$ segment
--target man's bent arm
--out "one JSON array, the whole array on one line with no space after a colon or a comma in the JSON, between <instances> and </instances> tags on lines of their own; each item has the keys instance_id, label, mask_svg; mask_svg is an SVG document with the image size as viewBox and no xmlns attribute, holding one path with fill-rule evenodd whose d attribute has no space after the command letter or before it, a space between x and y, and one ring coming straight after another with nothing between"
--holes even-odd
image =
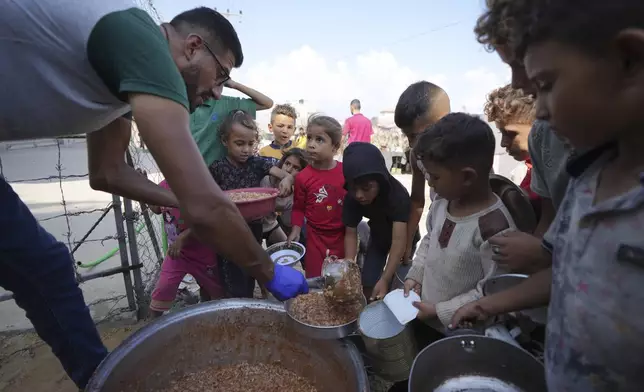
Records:
<instances>
[{"instance_id":1,"label":"man's bent arm","mask_svg":"<svg viewBox=\"0 0 644 392\"><path fill-rule=\"evenodd\" d=\"M131 133L131 121L124 118L119 118L100 130L87 134L89 177L90 186L94 189L107 192L156 206L178 207L178 201L172 192L155 184L139 173L125 162L125 154L129 144Z\"/></svg>"},{"instance_id":2,"label":"man's bent arm","mask_svg":"<svg viewBox=\"0 0 644 392\"><path fill-rule=\"evenodd\" d=\"M179 202L182 212L200 240L212 246L226 258L244 268L262 284L273 278L273 264L269 256L257 242L237 208L213 180L188 130L189 118L187 110L176 102L155 96L142 94L132 94L129 99L140 134L156 161Z\"/></svg>"}]
</instances>

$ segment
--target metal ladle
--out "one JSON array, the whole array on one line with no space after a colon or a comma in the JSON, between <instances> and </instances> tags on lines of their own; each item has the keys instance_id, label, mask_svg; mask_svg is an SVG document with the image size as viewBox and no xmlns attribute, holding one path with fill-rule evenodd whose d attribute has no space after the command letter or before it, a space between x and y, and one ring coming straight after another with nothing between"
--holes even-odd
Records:
<instances>
[{"instance_id":1,"label":"metal ladle","mask_svg":"<svg viewBox=\"0 0 644 392\"><path fill-rule=\"evenodd\" d=\"M348 280L353 268L358 269L357 265L351 261L346 259L339 259L334 255L329 256L329 250L327 250L327 255L323 263L321 271L322 275L320 277L308 279L307 282L310 288L323 288L326 296L327 294L334 302L343 303L354 301L358 295L362 293L361 287L357 288L359 292L354 292L356 283Z\"/></svg>"},{"instance_id":2,"label":"metal ladle","mask_svg":"<svg viewBox=\"0 0 644 392\"><path fill-rule=\"evenodd\" d=\"M335 256L329 256L327 251L327 256L322 266L321 276L307 279L307 281L309 288L316 289L320 289L333 290L338 283L343 279L349 268L349 260L339 259Z\"/></svg>"}]
</instances>

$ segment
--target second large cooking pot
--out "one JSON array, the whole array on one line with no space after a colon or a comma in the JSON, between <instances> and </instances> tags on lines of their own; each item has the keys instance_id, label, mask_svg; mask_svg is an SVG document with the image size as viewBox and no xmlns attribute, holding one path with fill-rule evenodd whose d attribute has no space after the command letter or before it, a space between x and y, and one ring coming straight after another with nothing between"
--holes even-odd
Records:
<instances>
[{"instance_id":1,"label":"second large cooking pot","mask_svg":"<svg viewBox=\"0 0 644 392\"><path fill-rule=\"evenodd\" d=\"M413 364L409 380L409 392L451 392L474 391L497 392L543 392L547 391L543 365L527 351L497 339L483 336L471 335L463 335L442 339L430 345L419 353Z\"/></svg>"}]
</instances>

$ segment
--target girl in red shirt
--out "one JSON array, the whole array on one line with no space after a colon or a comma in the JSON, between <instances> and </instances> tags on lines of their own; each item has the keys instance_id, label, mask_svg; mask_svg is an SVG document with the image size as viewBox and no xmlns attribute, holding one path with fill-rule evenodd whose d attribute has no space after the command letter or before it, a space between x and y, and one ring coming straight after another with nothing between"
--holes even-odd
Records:
<instances>
[{"instance_id":1,"label":"girl in red shirt","mask_svg":"<svg viewBox=\"0 0 644 392\"><path fill-rule=\"evenodd\" d=\"M339 122L331 117L318 115L310 119L307 128L307 141L306 150L310 158L309 165L295 177L294 194L294 201L292 213L292 220L293 228L287 241L298 241L304 224L306 223L307 249L304 261L304 267L307 277L320 277L322 264L327 252L340 258L344 258L344 234L345 230L342 219L343 202L346 192L342 164L334 159L342 141L342 128Z\"/></svg>"}]
</instances>

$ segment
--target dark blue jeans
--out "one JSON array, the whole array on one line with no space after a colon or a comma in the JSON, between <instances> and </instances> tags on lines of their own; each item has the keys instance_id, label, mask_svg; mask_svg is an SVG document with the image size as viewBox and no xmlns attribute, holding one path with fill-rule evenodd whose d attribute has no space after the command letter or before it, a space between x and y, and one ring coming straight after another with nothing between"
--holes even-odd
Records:
<instances>
[{"instance_id":1,"label":"dark blue jeans","mask_svg":"<svg viewBox=\"0 0 644 392\"><path fill-rule=\"evenodd\" d=\"M27 207L4 179L0 176L0 286L13 292L17 304L26 311L26 315L33 324L38 335L50 346L69 376L80 389L84 387L95 369L107 354L106 350L96 329L75 278L71 257L66 246L59 242L38 223Z\"/></svg>"}]
</instances>

